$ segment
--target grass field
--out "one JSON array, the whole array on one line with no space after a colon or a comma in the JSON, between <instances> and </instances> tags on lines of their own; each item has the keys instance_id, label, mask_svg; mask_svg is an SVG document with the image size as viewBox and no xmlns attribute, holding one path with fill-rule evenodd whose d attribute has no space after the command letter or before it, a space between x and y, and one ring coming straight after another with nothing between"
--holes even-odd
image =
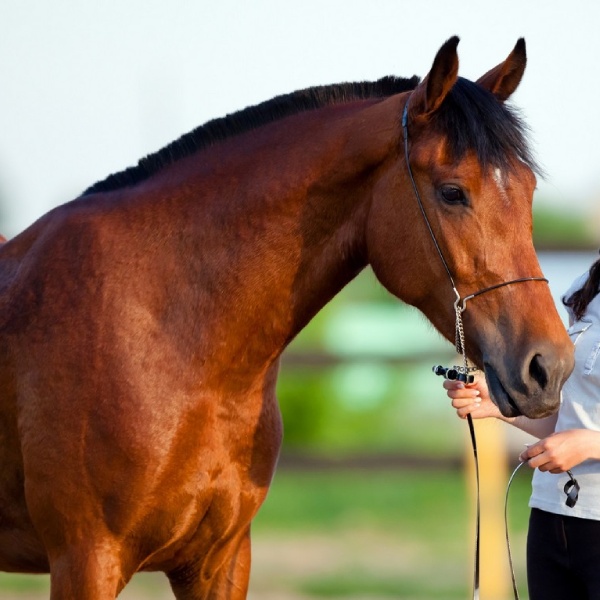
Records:
<instances>
[{"instance_id":1,"label":"grass field","mask_svg":"<svg viewBox=\"0 0 600 600\"><path fill-rule=\"evenodd\" d=\"M461 470L292 472L279 470L269 496L255 521L253 531L253 563L250 593L250 600L301 600L320 599L385 600L390 598L440 600L466 599L471 593L473 523L472 502ZM529 488L529 477L525 475L514 482L510 502L510 525L521 596L526 599L526 583L522 568ZM0 597L4 600L36 600L48 597L48 577L5 575L0 575ZM503 549L488 563L482 562L482 598L489 600L507 600L510 582L506 564L506 553ZM165 577L154 574L143 574L135 577L120 597L128 600L172 598ZM488 571L501 572L506 594L499 596L484 589ZM485 526L482 532L482 546L486 536ZM487 508L481 507L484 519Z\"/></svg>"}]
</instances>

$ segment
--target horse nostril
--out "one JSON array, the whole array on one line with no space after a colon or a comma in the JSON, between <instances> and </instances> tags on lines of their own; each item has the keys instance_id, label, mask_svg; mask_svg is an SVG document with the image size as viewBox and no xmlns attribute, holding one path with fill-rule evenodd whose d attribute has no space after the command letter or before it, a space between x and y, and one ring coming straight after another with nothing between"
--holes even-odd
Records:
<instances>
[{"instance_id":1,"label":"horse nostril","mask_svg":"<svg viewBox=\"0 0 600 600\"><path fill-rule=\"evenodd\" d=\"M543 362L541 354L536 354L532 359L529 366L529 373L532 379L534 379L539 385L541 389L545 389L548 383L548 374Z\"/></svg>"}]
</instances>

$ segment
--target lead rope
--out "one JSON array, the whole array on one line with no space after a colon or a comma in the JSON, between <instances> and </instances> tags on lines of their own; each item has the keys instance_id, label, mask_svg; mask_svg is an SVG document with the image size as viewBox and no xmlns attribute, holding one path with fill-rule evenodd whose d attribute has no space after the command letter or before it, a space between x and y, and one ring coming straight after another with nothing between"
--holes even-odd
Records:
<instances>
[{"instance_id":1,"label":"lead rope","mask_svg":"<svg viewBox=\"0 0 600 600\"><path fill-rule=\"evenodd\" d=\"M466 299L461 306L459 294L454 289L458 299L455 303L456 325L456 331L455 344L457 352L462 355L463 361L462 367L456 366L452 369L448 369L438 366L433 369L436 374L443 375L449 379L458 380L464 383L473 383L474 378L471 373L477 369L469 366L465 345L464 331L462 320L462 313L465 309ZM474 466L476 485L475 553L474 562L473 593L472 600L479 600L480 594L480 484L478 453L474 424L472 417L469 413L467 417L474 461ZM519 469L526 463L521 461L511 474L506 488L504 512L505 536L514 600L520 600L512 557L508 520L508 502L511 485ZM570 470L566 470L569 478L563 489L567 497L565 502L568 507L574 507L578 499L580 486Z\"/></svg>"},{"instance_id":2,"label":"lead rope","mask_svg":"<svg viewBox=\"0 0 600 600\"><path fill-rule=\"evenodd\" d=\"M505 498L504 513L505 535L507 550L513 592L515 600L519 600L519 596L512 557L508 521L508 502L510 489L513 479L518 471L526 462L520 462L512 473L507 485Z\"/></svg>"},{"instance_id":3,"label":"lead rope","mask_svg":"<svg viewBox=\"0 0 600 600\"><path fill-rule=\"evenodd\" d=\"M519 596L512 557L508 520L508 506L509 494L512 482L520 468L527 463L522 461L517 466L512 473L507 485L505 498L504 513L505 535L509 565L514 597L515 600L519 600ZM578 499L578 495L580 490L580 486L570 470L566 470L569 478L563 489L567 497L565 503L570 508L574 507Z\"/></svg>"},{"instance_id":4,"label":"lead rope","mask_svg":"<svg viewBox=\"0 0 600 600\"><path fill-rule=\"evenodd\" d=\"M474 466L476 481L476 515L475 538L474 578L473 579L473 600L479 600L480 593L480 486L479 467L477 447L473 420L470 413L467 418L471 440L474 462Z\"/></svg>"}]
</instances>

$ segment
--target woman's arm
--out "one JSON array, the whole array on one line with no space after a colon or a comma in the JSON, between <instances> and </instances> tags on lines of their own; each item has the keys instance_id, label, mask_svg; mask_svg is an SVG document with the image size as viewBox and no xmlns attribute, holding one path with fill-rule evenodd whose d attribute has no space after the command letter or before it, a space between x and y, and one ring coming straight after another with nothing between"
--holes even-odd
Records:
<instances>
[{"instance_id":1,"label":"woman's arm","mask_svg":"<svg viewBox=\"0 0 600 600\"><path fill-rule=\"evenodd\" d=\"M539 419L533 419L523 416L508 418L501 416L500 419L535 437L541 439L550 435L554 432L557 420L557 413L556 413L547 417Z\"/></svg>"}]
</instances>

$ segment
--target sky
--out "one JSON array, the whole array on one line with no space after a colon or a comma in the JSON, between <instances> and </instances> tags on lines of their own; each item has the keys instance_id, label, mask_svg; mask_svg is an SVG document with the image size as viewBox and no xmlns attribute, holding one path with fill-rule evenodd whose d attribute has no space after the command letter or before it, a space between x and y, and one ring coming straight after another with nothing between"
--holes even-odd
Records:
<instances>
[{"instance_id":1,"label":"sky","mask_svg":"<svg viewBox=\"0 0 600 600\"><path fill-rule=\"evenodd\" d=\"M528 66L523 80L513 99L531 129L533 146L549 177L539 183L535 201L586 214L593 212L600 195L600 118L599 112L600 3L590 0L569 3L555 0L504 0L500 3L477 0L301 0L195 0L2 0L0 7L0 199L5 206L4 235L13 236L55 206L78 196L89 185L129 166L206 121L300 88L349 81L373 80L385 75L425 76L440 45L452 35L459 35L460 75L474 80L507 57L520 36L527 41Z\"/></svg>"}]
</instances>

